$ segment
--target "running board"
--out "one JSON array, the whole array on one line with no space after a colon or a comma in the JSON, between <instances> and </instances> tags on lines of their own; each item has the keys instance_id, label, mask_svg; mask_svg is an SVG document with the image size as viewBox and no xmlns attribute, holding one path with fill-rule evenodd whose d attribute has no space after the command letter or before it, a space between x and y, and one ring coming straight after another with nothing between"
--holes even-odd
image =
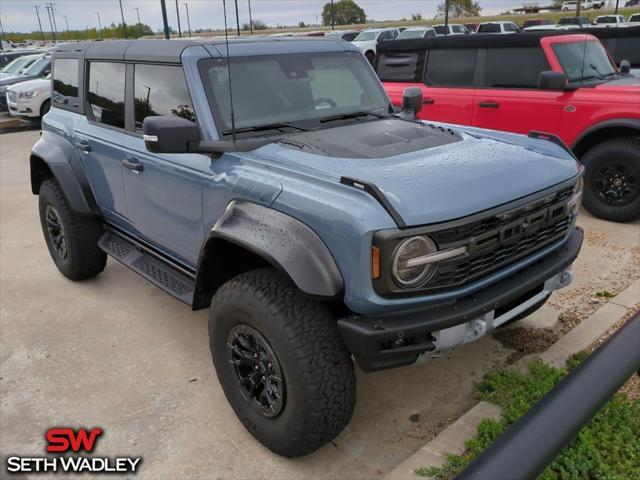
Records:
<instances>
[{"instance_id":1,"label":"running board","mask_svg":"<svg viewBox=\"0 0 640 480\"><path fill-rule=\"evenodd\" d=\"M184 303L191 305L194 296L195 280L164 260L146 251L132 241L112 231L106 231L100 239L98 245L104 252L134 271L153 284Z\"/></svg>"}]
</instances>

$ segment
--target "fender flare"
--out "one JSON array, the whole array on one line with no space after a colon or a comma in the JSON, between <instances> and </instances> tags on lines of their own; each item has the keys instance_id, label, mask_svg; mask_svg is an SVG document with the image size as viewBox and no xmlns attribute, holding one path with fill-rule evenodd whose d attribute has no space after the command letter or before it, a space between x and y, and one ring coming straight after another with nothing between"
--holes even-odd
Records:
<instances>
[{"instance_id":1,"label":"fender flare","mask_svg":"<svg viewBox=\"0 0 640 480\"><path fill-rule=\"evenodd\" d=\"M637 129L640 133L640 119L628 118L622 118L618 119L615 119L603 121L595 124L589 127L578 136L571 146L573 151L585 139L592 134L600 130L613 127L623 127Z\"/></svg>"},{"instance_id":2,"label":"fender flare","mask_svg":"<svg viewBox=\"0 0 640 480\"><path fill-rule=\"evenodd\" d=\"M66 139L59 135L44 131L32 149L30 160L30 171L32 194L38 194L42 178L41 161L47 166L61 187L72 210L80 214L93 215L101 215L80 159L73 145Z\"/></svg>"},{"instance_id":3,"label":"fender flare","mask_svg":"<svg viewBox=\"0 0 640 480\"><path fill-rule=\"evenodd\" d=\"M215 242L221 240L232 243L257 255L276 268L287 274L295 285L304 293L314 298L327 300L340 298L344 288L343 278L331 253L319 236L309 227L295 218L268 207L241 200L233 200L228 205L224 213L216 223L204 243L199 257L196 275L196 292L202 292L202 284L207 263L207 256L216 255ZM202 308L203 300L194 298L194 308Z\"/></svg>"}]
</instances>

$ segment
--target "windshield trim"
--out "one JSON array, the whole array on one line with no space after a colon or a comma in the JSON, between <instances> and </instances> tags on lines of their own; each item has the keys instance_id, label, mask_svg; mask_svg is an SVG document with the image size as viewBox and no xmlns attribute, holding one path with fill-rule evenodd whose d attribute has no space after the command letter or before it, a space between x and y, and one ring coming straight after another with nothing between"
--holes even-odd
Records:
<instances>
[{"instance_id":1,"label":"windshield trim","mask_svg":"<svg viewBox=\"0 0 640 480\"><path fill-rule=\"evenodd\" d=\"M383 113L381 108L370 108L371 119L352 118L342 120L343 123L333 122L321 123L322 117L280 122L269 122L261 125L256 124L249 127L236 127L236 132L243 130L241 139L269 136L279 136L292 133L285 131L281 131L277 128L261 130L264 126L268 126L272 123L276 123L281 125L290 124L292 129L303 130L320 130L337 127L345 124L381 120L376 115L380 116L393 113L394 109L382 84L376 74L372 73L377 89L386 101ZM221 59L211 58L201 58L197 64L201 82L206 94L208 107L214 121L215 129L219 139L224 139L232 136L231 127L225 124L215 100L215 96L207 76L207 66ZM358 52L352 51L330 51L328 52L315 52L311 54L326 55L338 55L355 56L359 59L362 58L363 64L370 68L369 62ZM231 60L238 58L249 60L275 57L289 55L282 54L255 55L236 57L232 56ZM252 127L257 127L258 131L247 131ZM331 117L335 115L327 115Z\"/></svg>"}]
</instances>

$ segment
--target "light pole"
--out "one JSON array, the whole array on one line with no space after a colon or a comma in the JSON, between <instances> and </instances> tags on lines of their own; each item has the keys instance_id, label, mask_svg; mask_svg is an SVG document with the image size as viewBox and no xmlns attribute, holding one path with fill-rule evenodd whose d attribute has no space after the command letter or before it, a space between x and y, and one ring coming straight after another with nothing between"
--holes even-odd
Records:
<instances>
[{"instance_id":1,"label":"light pole","mask_svg":"<svg viewBox=\"0 0 640 480\"><path fill-rule=\"evenodd\" d=\"M581 6L581 0L577 0L576 11L576 17L580 16Z\"/></svg>"},{"instance_id":2,"label":"light pole","mask_svg":"<svg viewBox=\"0 0 640 480\"><path fill-rule=\"evenodd\" d=\"M334 5L334 0L331 0L331 29L334 30L335 28L335 24Z\"/></svg>"},{"instance_id":3,"label":"light pole","mask_svg":"<svg viewBox=\"0 0 640 480\"><path fill-rule=\"evenodd\" d=\"M122 0L118 0L121 14L122 23L123 27L123 31L125 39L127 39L128 38L127 33L127 28L126 23L124 17L122 4Z\"/></svg>"},{"instance_id":4,"label":"light pole","mask_svg":"<svg viewBox=\"0 0 640 480\"><path fill-rule=\"evenodd\" d=\"M619 4L619 0L616 0L615 11L616 16L618 13Z\"/></svg>"},{"instance_id":5,"label":"light pole","mask_svg":"<svg viewBox=\"0 0 640 480\"><path fill-rule=\"evenodd\" d=\"M103 33L101 23L100 15L99 11L96 11L97 16L99 24L99 27L100 39L103 40Z\"/></svg>"},{"instance_id":6,"label":"light pole","mask_svg":"<svg viewBox=\"0 0 640 480\"><path fill-rule=\"evenodd\" d=\"M56 41L56 37L53 23L51 17L51 7L48 5L45 6L48 16L50 22L51 30L53 40L54 44Z\"/></svg>"},{"instance_id":7,"label":"light pole","mask_svg":"<svg viewBox=\"0 0 640 480\"><path fill-rule=\"evenodd\" d=\"M239 37L241 35L240 30L239 16L238 9L238 0L235 0L235 10L236 14L237 30L237 36Z\"/></svg>"},{"instance_id":8,"label":"light pole","mask_svg":"<svg viewBox=\"0 0 640 480\"><path fill-rule=\"evenodd\" d=\"M55 17L55 10L54 8L55 4L50 2L49 3L51 13L51 17L53 22L53 28L56 35L57 35L57 25Z\"/></svg>"},{"instance_id":9,"label":"light pole","mask_svg":"<svg viewBox=\"0 0 640 480\"><path fill-rule=\"evenodd\" d=\"M68 19L66 15L64 15L63 18L65 19L67 34L67 38L70 39L70 31L68 21Z\"/></svg>"},{"instance_id":10,"label":"light pole","mask_svg":"<svg viewBox=\"0 0 640 480\"><path fill-rule=\"evenodd\" d=\"M39 14L39 7L38 5L34 5L35 11L36 9L37 18L41 35L42 40L43 42L45 41L44 34L41 23L41 20Z\"/></svg>"},{"instance_id":11,"label":"light pole","mask_svg":"<svg viewBox=\"0 0 640 480\"><path fill-rule=\"evenodd\" d=\"M3 27L1 21L0 22L0 50L3 50L4 48L2 44L3 41L6 41L6 39Z\"/></svg>"},{"instance_id":12,"label":"light pole","mask_svg":"<svg viewBox=\"0 0 640 480\"><path fill-rule=\"evenodd\" d=\"M178 0L175 0L175 4L177 20L179 37L181 38L182 36L181 26L180 19L178 3Z\"/></svg>"},{"instance_id":13,"label":"light pole","mask_svg":"<svg viewBox=\"0 0 640 480\"><path fill-rule=\"evenodd\" d=\"M251 0L248 0L249 15L249 19L250 31L251 35L253 35L253 29L252 15L251 6Z\"/></svg>"},{"instance_id":14,"label":"light pole","mask_svg":"<svg viewBox=\"0 0 640 480\"><path fill-rule=\"evenodd\" d=\"M161 4L161 8L163 20L163 24L165 39L169 39L170 37L170 32L168 23L166 7L165 0L160 0Z\"/></svg>"},{"instance_id":15,"label":"light pole","mask_svg":"<svg viewBox=\"0 0 640 480\"><path fill-rule=\"evenodd\" d=\"M447 32L448 33L449 12L450 5L449 4L449 0L446 0L445 5L445 29Z\"/></svg>"},{"instance_id":16,"label":"light pole","mask_svg":"<svg viewBox=\"0 0 640 480\"><path fill-rule=\"evenodd\" d=\"M189 37L191 37L192 36L191 31L190 20L188 4L185 2L184 1L184 6L186 10L186 13L188 25L188 29Z\"/></svg>"},{"instance_id":17,"label":"light pole","mask_svg":"<svg viewBox=\"0 0 640 480\"><path fill-rule=\"evenodd\" d=\"M135 9L137 13L138 29L138 33L140 37L142 36L141 21L140 19L139 8L134 8L134 11Z\"/></svg>"}]
</instances>

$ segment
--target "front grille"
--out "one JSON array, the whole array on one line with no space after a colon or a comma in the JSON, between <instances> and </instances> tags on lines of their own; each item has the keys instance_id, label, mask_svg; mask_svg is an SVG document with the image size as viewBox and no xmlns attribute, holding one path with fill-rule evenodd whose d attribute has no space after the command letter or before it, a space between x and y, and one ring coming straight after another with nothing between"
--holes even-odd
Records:
<instances>
[{"instance_id":1,"label":"front grille","mask_svg":"<svg viewBox=\"0 0 640 480\"><path fill-rule=\"evenodd\" d=\"M573 187L569 187L526 206L504 214L491 216L465 225L436 232L429 234L438 242L440 250L467 244L469 252L466 256L453 258L445 261L439 262L436 271L423 290L431 290L462 286L518 260L532 254L566 235L573 221L573 214L566 204L571 195Z\"/></svg>"},{"instance_id":2,"label":"front grille","mask_svg":"<svg viewBox=\"0 0 640 480\"><path fill-rule=\"evenodd\" d=\"M12 91L8 91L7 94L8 100L15 103L17 99L17 93Z\"/></svg>"}]
</instances>

